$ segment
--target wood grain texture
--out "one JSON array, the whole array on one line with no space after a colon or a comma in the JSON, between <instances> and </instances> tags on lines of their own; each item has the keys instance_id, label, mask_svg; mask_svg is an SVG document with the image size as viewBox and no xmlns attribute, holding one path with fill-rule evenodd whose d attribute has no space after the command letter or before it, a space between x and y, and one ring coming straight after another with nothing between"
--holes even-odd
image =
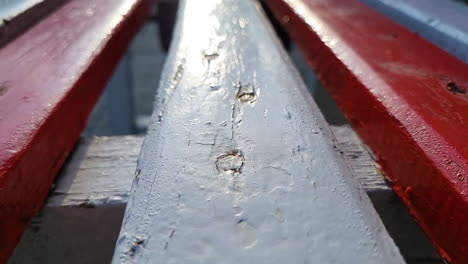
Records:
<instances>
[{"instance_id":1,"label":"wood grain texture","mask_svg":"<svg viewBox=\"0 0 468 264\"><path fill-rule=\"evenodd\" d=\"M180 3L179 18L172 46L163 73L156 110L144 143L120 235L112 263L151 263L156 260L162 263L334 263L366 263L403 263L402 258L374 210L367 196L357 183L332 142L331 132L258 6L252 1L184 1Z\"/></svg>"},{"instance_id":2,"label":"wood grain texture","mask_svg":"<svg viewBox=\"0 0 468 264\"><path fill-rule=\"evenodd\" d=\"M374 191L392 192L391 186L385 179L380 172L379 167L375 160L375 158L371 151L361 141L357 134L353 130L352 128L347 125L343 125L341 126L330 126L336 140L336 145L350 167L354 175L359 181L363 188L369 193Z\"/></svg>"},{"instance_id":3,"label":"wood grain texture","mask_svg":"<svg viewBox=\"0 0 468 264\"><path fill-rule=\"evenodd\" d=\"M47 194L53 179L65 160L86 124L88 115L133 35L145 19L153 0L106 0L102 1L82 0L75 0L69 2L25 33L0 50L0 219L0 264L5 261L14 248L22 232L32 218L38 211Z\"/></svg>"},{"instance_id":4,"label":"wood grain texture","mask_svg":"<svg viewBox=\"0 0 468 264\"><path fill-rule=\"evenodd\" d=\"M51 192L46 203L24 234L8 263L13 264L19 264L42 263L55 264L110 263L122 221L137 163L137 157L140 151L143 140L143 136L113 136L111 137L93 137L80 140L57 179L55 186Z\"/></svg>"},{"instance_id":5,"label":"wood grain texture","mask_svg":"<svg viewBox=\"0 0 468 264\"><path fill-rule=\"evenodd\" d=\"M57 179L55 186L49 197L45 206L50 207L66 207L70 206L81 207L89 207L93 208L101 206L108 206L114 204L125 205L127 202L132 180L133 180L137 162L137 157L140 151L143 140L143 136L115 136L111 137L94 137L81 139L78 146Z\"/></svg>"},{"instance_id":6,"label":"wood grain texture","mask_svg":"<svg viewBox=\"0 0 468 264\"><path fill-rule=\"evenodd\" d=\"M468 65L368 7L359 1L337 0L294 0L268 1L276 16L282 22L303 51L320 79L336 100L338 104L363 140L371 147L385 175L393 182L395 189L442 254L450 263L468 263L468 178L468 147L466 139L468 132L468 76Z\"/></svg>"}]
</instances>

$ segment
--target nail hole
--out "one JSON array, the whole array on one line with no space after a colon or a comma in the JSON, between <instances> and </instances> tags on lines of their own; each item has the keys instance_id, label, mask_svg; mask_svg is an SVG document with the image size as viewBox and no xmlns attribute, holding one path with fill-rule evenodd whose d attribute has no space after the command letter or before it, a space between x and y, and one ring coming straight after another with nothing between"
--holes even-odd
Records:
<instances>
[{"instance_id":1,"label":"nail hole","mask_svg":"<svg viewBox=\"0 0 468 264\"><path fill-rule=\"evenodd\" d=\"M466 89L459 86L454 82L450 81L452 82L448 82L447 85L448 90L453 93L464 94L466 94Z\"/></svg>"},{"instance_id":2,"label":"nail hole","mask_svg":"<svg viewBox=\"0 0 468 264\"><path fill-rule=\"evenodd\" d=\"M247 85L239 84L238 87L237 97L238 101L242 102L243 103L247 102L251 102L255 100L256 98L256 94L255 89L252 85L248 84Z\"/></svg>"},{"instance_id":3,"label":"nail hole","mask_svg":"<svg viewBox=\"0 0 468 264\"><path fill-rule=\"evenodd\" d=\"M3 82L1 83L0 84L0 96L4 95L7 91L9 87L7 86L9 86L7 82Z\"/></svg>"}]
</instances>

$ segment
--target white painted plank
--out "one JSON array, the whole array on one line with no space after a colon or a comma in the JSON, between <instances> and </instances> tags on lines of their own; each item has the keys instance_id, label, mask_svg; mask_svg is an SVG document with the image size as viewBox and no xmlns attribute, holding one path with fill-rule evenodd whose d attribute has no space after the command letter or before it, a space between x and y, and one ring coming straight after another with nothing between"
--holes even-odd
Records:
<instances>
[{"instance_id":1,"label":"white painted plank","mask_svg":"<svg viewBox=\"0 0 468 264\"><path fill-rule=\"evenodd\" d=\"M160 92L161 103L155 114L143 147L138 169L139 173L134 182L123 225L112 263L269 263L334 263L403 263L402 258L374 210L366 194L360 188L332 143L330 130L257 6L251 1L210 1L182 1L174 41L162 77Z\"/></svg>"}]
</instances>

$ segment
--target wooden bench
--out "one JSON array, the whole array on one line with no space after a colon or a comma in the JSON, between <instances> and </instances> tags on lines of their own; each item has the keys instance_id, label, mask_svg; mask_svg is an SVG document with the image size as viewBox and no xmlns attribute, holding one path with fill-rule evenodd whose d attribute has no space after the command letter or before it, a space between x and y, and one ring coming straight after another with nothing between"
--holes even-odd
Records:
<instances>
[{"instance_id":1,"label":"wooden bench","mask_svg":"<svg viewBox=\"0 0 468 264\"><path fill-rule=\"evenodd\" d=\"M32 222L10 260L10 264L45 263L63 263L65 258L69 264L94 263L110 263L119 232L133 179L138 157L144 137L140 135L126 136L82 138L58 177L46 203L40 213ZM353 172L352 177L357 179L369 197L388 231L408 264L435 263L444 263L403 205L375 166L375 162L355 133L348 125L342 126L330 126L336 140L335 144Z\"/></svg>"},{"instance_id":2,"label":"wooden bench","mask_svg":"<svg viewBox=\"0 0 468 264\"><path fill-rule=\"evenodd\" d=\"M85 126L89 114L118 61L125 50L132 36L143 22L153 1L145 0L104 0L99 2L88 0L70 0L24 33L10 42L0 50L0 222L0 263L5 262L19 240L21 233L37 213L47 195L54 177L69 154Z\"/></svg>"},{"instance_id":3,"label":"wooden bench","mask_svg":"<svg viewBox=\"0 0 468 264\"><path fill-rule=\"evenodd\" d=\"M414 33L400 26L358 1L329 0L286 0L282 1L267 1L278 19L282 22L292 38L301 48L324 85L330 92L364 141L372 148L384 173L394 183L394 189L404 201L446 260L455 263L468 263L468 177L468 150L466 138L468 127L467 65Z\"/></svg>"},{"instance_id":4,"label":"wooden bench","mask_svg":"<svg viewBox=\"0 0 468 264\"><path fill-rule=\"evenodd\" d=\"M84 127L88 115L131 38L145 18L151 5L149 0L116 1L67 0L26 0L17 16L0 23L0 44L10 41L0 52L0 88L0 198L0 263L6 262L20 235L42 204L55 175L62 170L42 211L33 221L9 263L109 263L122 218L123 223L112 263L274 262L403 263L401 252L407 263L441 262L374 165L373 158L378 159L378 167L394 183L395 189L434 241L445 259L454 263L466 263L465 204L466 146L459 137L467 133L464 126L447 120L466 122L467 100L464 75L468 67L412 33L357 2L340 0L293 0L267 1L280 22L284 24L356 129L373 150L371 154L348 126L329 128L264 17L260 7L253 1L182 1L178 24L159 90L151 125L136 166L136 160L143 138L139 136L86 138L78 144L66 166L61 168ZM419 0L397 5L385 0L362 0L388 14L459 57L464 59L463 24L457 24L456 16L445 20L423 4L420 8L438 22L423 24L407 6L417 6ZM23 30L49 12L51 14L29 30ZM127 123L131 125L131 116L122 109ZM367 196L378 211L378 217Z\"/></svg>"}]
</instances>

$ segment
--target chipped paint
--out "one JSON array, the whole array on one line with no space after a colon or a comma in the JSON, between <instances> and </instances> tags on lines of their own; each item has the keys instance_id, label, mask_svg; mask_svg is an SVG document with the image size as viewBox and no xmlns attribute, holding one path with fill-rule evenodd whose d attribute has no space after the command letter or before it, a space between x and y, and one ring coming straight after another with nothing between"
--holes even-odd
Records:
<instances>
[{"instance_id":1,"label":"chipped paint","mask_svg":"<svg viewBox=\"0 0 468 264\"><path fill-rule=\"evenodd\" d=\"M367 196L355 181L343 159L333 146L330 131L322 116L258 7L251 1L194 1L181 2L175 37L163 73L155 113L163 112L163 118L152 122L140 156L138 184L134 184L112 263L259 263L403 263L401 256L374 210ZM212 40L229 36L216 50L217 56L211 56L208 66L206 55L213 44ZM183 57L184 72L175 89L166 88L173 85L173 78ZM144 237L146 242L133 252L135 239Z\"/></svg>"}]
</instances>

